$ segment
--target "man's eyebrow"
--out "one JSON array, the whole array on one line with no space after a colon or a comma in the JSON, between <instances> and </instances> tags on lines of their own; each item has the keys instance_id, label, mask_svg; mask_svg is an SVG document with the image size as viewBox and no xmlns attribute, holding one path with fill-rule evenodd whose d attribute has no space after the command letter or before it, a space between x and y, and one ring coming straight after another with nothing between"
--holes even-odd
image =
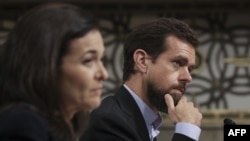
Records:
<instances>
[{"instance_id":1,"label":"man's eyebrow","mask_svg":"<svg viewBox=\"0 0 250 141\"><path fill-rule=\"evenodd\" d=\"M177 55L179 56L175 56L174 59L176 59L180 60L186 64L188 63L188 58L182 55ZM193 69L196 65L196 63L191 65L188 67Z\"/></svg>"},{"instance_id":2,"label":"man's eyebrow","mask_svg":"<svg viewBox=\"0 0 250 141\"><path fill-rule=\"evenodd\" d=\"M182 60L183 62L187 63L188 61L187 57L180 55L176 56L175 55L174 59Z\"/></svg>"}]
</instances>

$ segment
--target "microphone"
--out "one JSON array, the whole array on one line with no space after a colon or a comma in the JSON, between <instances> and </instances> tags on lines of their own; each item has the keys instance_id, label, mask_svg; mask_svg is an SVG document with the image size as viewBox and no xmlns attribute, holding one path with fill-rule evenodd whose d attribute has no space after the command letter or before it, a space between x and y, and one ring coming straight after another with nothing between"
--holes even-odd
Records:
<instances>
[{"instance_id":1,"label":"microphone","mask_svg":"<svg viewBox=\"0 0 250 141\"><path fill-rule=\"evenodd\" d=\"M236 125L236 124L233 120L229 118L225 118L224 121L224 125Z\"/></svg>"}]
</instances>

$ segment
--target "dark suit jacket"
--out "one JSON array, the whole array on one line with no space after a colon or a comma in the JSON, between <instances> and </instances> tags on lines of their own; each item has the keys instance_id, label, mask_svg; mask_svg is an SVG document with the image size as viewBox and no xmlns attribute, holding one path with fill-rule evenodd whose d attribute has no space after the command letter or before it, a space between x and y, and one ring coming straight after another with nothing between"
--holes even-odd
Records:
<instances>
[{"instance_id":1,"label":"dark suit jacket","mask_svg":"<svg viewBox=\"0 0 250 141\"><path fill-rule=\"evenodd\" d=\"M49 128L48 124L41 116L34 112L26 108L22 107L11 107L11 108L0 112L0 141L52 141L49 131L48 127Z\"/></svg>"},{"instance_id":2,"label":"dark suit jacket","mask_svg":"<svg viewBox=\"0 0 250 141\"><path fill-rule=\"evenodd\" d=\"M122 86L114 96L110 96L104 99L100 107L92 112L91 114L89 126L86 131L84 135L82 136L81 141L150 141L149 134L143 117L135 101L126 89ZM193 141L193 140L183 135L179 134L174 134L172 140L173 141ZM168 141L171 139L166 139Z\"/></svg>"}]
</instances>

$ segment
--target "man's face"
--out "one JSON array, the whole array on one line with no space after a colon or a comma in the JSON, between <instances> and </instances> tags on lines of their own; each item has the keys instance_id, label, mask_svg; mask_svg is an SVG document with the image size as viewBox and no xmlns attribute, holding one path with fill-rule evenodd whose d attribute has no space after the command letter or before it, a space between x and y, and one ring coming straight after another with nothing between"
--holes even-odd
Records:
<instances>
[{"instance_id":1,"label":"man's face","mask_svg":"<svg viewBox=\"0 0 250 141\"><path fill-rule=\"evenodd\" d=\"M167 113L167 106L165 102L164 95L168 93L172 96L175 104L176 105L185 92L187 82L188 83L192 81L191 72L195 64L195 49L192 45L173 36L169 36L167 39L168 45L167 43L168 48L164 52L159 55L155 62L151 62L148 66L147 83L147 98L150 104L153 108L165 113Z\"/></svg>"}]
</instances>

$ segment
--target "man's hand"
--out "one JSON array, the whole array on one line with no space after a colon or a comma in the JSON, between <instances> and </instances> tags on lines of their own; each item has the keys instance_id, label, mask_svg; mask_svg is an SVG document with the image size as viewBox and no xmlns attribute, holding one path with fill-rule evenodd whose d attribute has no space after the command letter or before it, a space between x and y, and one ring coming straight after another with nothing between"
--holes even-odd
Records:
<instances>
[{"instance_id":1,"label":"man's hand","mask_svg":"<svg viewBox=\"0 0 250 141\"><path fill-rule=\"evenodd\" d=\"M202 118L202 115L198 108L194 107L194 106L193 102L187 101L187 98L183 96L179 101L177 105L175 106L174 107L174 102L172 98L169 94L166 94L165 97L165 101L168 107L168 114L170 118L171 121L175 124L179 122L187 122L196 125L200 127Z\"/></svg>"}]
</instances>

